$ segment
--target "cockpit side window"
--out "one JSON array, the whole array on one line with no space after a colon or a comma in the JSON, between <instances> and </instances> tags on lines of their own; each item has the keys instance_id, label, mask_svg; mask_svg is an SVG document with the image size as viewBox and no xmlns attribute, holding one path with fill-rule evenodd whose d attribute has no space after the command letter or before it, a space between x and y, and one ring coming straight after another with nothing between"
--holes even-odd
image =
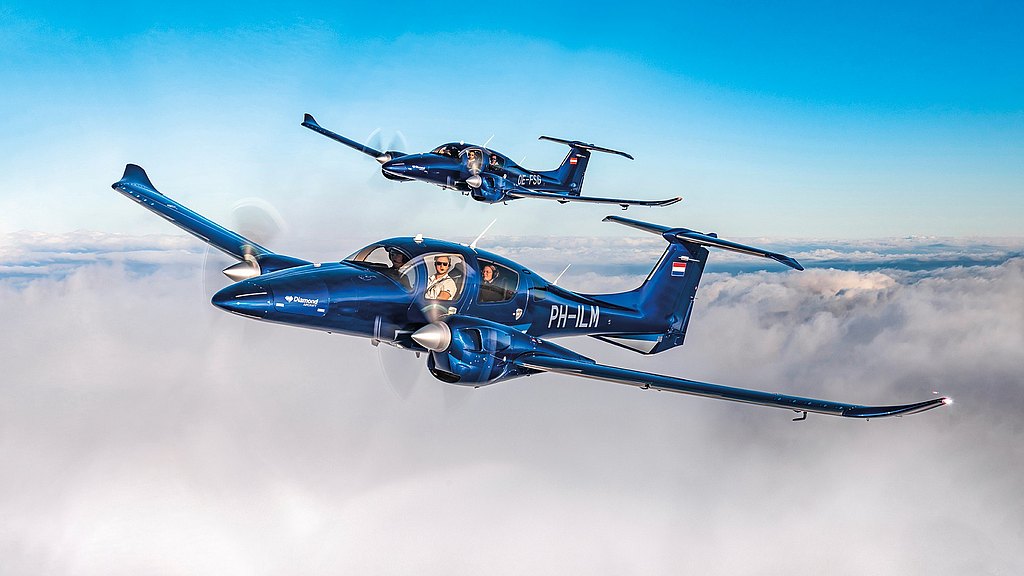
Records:
<instances>
[{"instance_id":1,"label":"cockpit side window","mask_svg":"<svg viewBox=\"0 0 1024 576\"><path fill-rule=\"evenodd\" d=\"M512 299L516 293L519 282L519 275L515 270L494 262L479 259L480 271L480 282L478 298L479 303L495 303L506 302Z\"/></svg>"},{"instance_id":2,"label":"cockpit side window","mask_svg":"<svg viewBox=\"0 0 1024 576\"><path fill-rule=\"evenodd\" d=\"M504 159L495 153L489 151L488 156L488 168L491 170L496 170L500 169L504 167Z\"/></svg>"},{"instance_id":3,"label":"cockpit side window","mask_svg":"<svg viewBox=\"0 0 1024 576\"><path fill-rule=\"evenodd\" d=\"M483 167L483 151L476 148L470 148L465 150L466 158L466 166L469 171L475 173L480 171Z\"/></svg>"}]
</instances>

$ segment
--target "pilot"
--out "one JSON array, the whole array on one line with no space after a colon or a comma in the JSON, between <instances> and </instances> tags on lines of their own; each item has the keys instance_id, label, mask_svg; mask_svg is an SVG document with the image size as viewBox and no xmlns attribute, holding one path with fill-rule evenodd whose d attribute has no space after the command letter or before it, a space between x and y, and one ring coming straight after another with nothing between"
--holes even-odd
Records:
<instances>
[{"instance_id":1,"label":"pilot","mask_svg":"<svg viewBox=\"0 0 1024 576\"><path fill-rule=\"evenodd\" d=\"M400 275L400 270L408 261L408 257L401 251L395 248L388 248L388 256L391 263L390 267L386 272L386 274L394 278L398 278Z\"/></svg>"},{"instance_id":2,"label":"pilot","mask_svg":"<svg viewBox=\"0 0 1024 576\"><path fill-rule=\"evenodd\" d=\"M472 171L477 171L481 169L482 163L482 159L480 155L479 151L474 149L468 152L467 167Z\"/></svg>"},{"instance_id":3,"label":"pilot","mask_svg":"<svg viewBox=\"0 0 1024 576\"><path fill-rule=\"evenodd\" d=\"M435 273L428 278L428 284L424 295L426 299L441 300L450 300L454 299L457 289L456 283L449 275L451 264L451 256L442 254L435 257L434 261Z\"/></svg>"},{"instance_id":4,"label":"pilot","mask_svg":"<svg viewBox=\"0 0 1024 576\"><path fill-rule=\"evenodd\" d=\"M499 166L498 158L496 154L492 153L493 154L490 154L489 162L491 167L494 168L498 168Z\"/></svg>"}]
</instances>

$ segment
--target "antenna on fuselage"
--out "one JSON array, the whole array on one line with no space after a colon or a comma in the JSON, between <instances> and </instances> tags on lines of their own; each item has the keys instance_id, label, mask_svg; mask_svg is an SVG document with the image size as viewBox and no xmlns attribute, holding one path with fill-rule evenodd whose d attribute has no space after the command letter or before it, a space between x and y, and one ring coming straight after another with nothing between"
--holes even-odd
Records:
<instances>
[{"instance_id":1,"label":"antenna on fuselage","mask_svg":"<svg viewBox=\"0 0 1024 576\"><path fill-rule=\"evenodd\" d=\"M562 271L555 279L552 283L552 285L557 285L557 284L560 279L571 266L571 263L570 263L566 265L566 266Z\"/></svg>"},{"instance_id":2,"label":"antenna on fuselage","mask_svg":"<svg viewBox=\"0 0 1024 576\"><path fill-rule=\"evenodd\" d=\"M494 138L494 134L492 134L483 145L482 147L485 148L487 148L490 141Z\"/></svg>"},{"instance_id":3,"label":"antenna on fuselage","mask_svg":"<svg viewBox=\"0 0 1024 576\"><path fill-rule=\"evenodd\" d=\"M495 224L497 219L493 219L469 246L472 250L476 250L477 244L483 237L491 227Z\"/></svg>"}]
</instances>

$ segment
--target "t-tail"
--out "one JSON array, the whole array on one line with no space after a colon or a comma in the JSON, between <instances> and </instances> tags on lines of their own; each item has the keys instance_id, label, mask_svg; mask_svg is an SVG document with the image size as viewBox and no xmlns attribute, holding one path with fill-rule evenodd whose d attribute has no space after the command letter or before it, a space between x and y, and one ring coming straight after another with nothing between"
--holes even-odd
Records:
<instances>
[{"instance_id":1,"label":"t-tail","mask_svg":"<svg viewBox=\"0 0 1024 576\"><path fill-rule=\"evenodd\" d=\"M698 288L711 247L772 259L797 270L804 268L794 259L785 255L721 239L712 233L702 233L684 228L672 228L615 216L607 216L604 221L618 223L662 236L670 244L644 283L636 289L629 292L592 296L616 306L633 309L639 313L639 325L665 327L656 333L640 330L635 332L594 335L596 338L646 354L654 354L683 344Z\"/></svg>"},{"instance_id":2,"label":"t-tail","mask_svg":"<svg viewBox=\"0 0 1024 576\"><path fill-rule=\"evenodd\" d=\"M579 141L573 141L546 136L541 136L540 139L561 143L569 146L570 150L560 166L556 170L540 172L542 174L554 178L567 189L570 195L580 195L587 166L592 151L604 152L623 156L632 160L632 156L624 152L597 146Z\"/></svg>"}]
</instances>

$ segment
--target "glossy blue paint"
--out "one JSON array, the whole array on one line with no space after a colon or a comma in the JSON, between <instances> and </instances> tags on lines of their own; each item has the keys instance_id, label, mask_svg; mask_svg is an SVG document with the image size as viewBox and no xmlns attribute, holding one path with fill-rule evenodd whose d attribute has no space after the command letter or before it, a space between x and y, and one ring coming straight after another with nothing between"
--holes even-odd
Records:
<instances>
[{"instance_id":1,"label":"glossy blue paint","mask_svg":"<svg viewBox=\"0 0 1024 576\"><path fill-rule=\"evenodd\" d=\"M399 181L415 180L462 192L477 201L491 204L525 198L554 200L562 203L575 202L614 204L627 208L632 205L651 206L666 206L681 201L679 197L661 200L644 200L581 196L584 176L592 151L600 151L633 159L626 153L581 142L543 136L542 139L568 145L570 150L557 169L545 171L533 171L520 166L503 154L478 145L452 142L439 146L430 152L410 154L399 151L380 151L323 128L310 114L306 114L301 125L374 158L381 163L382 174L389 179Z\"/></svg>"},{"instance_id":2,"label":"glossy blue paint","mask_svg":"<svg viewBox=\"0 0 1024 576\"><path fill-rule=\"evenodd\" d=\"M427 368L437 379L453 384L481 386L542 372L554 372L656 389L794 410L860 418L895 416L923 411L949 403L947 398L896 406L862 406L730 387L603 365L547 340L555 337L586 334L644 354L658 353L683 343L698 285L711 247L769 258L800 271L801 265L787 256L682 228L671 228L618 217L605 219L662 236L669 245L645 281L635 290L608 294L581 294L555 286L529 269L497 254L442 240L403 237L384 240L365 247L341 261L318 264L275 253L203 217L157 191L142 168L128 164L122 178L111 187L174 224L240 261L224 271L238 281L215 294L211 302L221 309L257 320L361 337L428 354Z\"/></svg>"}]
</instances>

